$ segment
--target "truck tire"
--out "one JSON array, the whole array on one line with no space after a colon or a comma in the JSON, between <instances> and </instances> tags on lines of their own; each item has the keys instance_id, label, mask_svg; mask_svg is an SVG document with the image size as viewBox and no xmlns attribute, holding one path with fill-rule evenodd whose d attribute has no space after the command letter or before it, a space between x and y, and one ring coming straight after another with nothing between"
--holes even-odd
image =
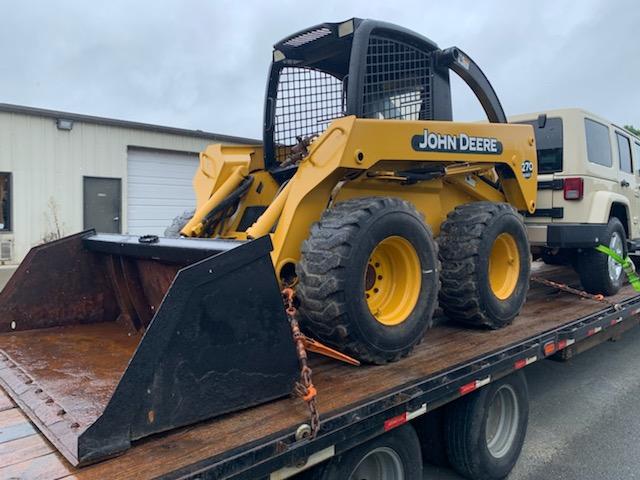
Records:
<instances>
[{"instance_id":1,"label":"truck tire","mask_svg":"<svg viewBox=\"0 0 640 480\"><path fill-rule=\"evenodd\" d=\"M195 213L195 210L187 210L182 213L174 218L171 224L165 229L164 233L164 237L171 238L179 238L182 229L191 219Z\"/></svg>"},{"instance_id":2,"label":"truck tire","mask_svg":"<svg viewBox=\"0 0 640 480\"><path fill-rule=\"evenodd\" d=\"M476 480L495 480L505 478L513 468L521 452L527 429L529 408L527 383L523 371L518 371L452 403L447 408L445 423L445 437L447 452L450 464L457 472L466 478Z\"/></svg>"},{"instance_id":3,"label":"truck tire","mask_svg":"<svg viewBox=\"0 0 640 480\"><path fill-rule=\"evenodd\" d=\"M365 362L379 364L395 361L404 356L421 340L430 324L437 304L437 294L439 285L437 247L430 230L411 203L396 198L365 197L339 203L324 213L321 220L312 226L309 238L302 243L300 262L296 266L299 283L297 292L300 299L301 327L322 341Z\"/></svg>"},{"instance_id":4,"label":"truck tire","mask_svg":"<svg viewBox=\"0 0 640 480\"><path fill-rule=\"evenodd\" d=\"M448 318L464 323L496 329L508 325L519 313L525 301L528 290L531 265L531 256L524 224L511 205L503 203L476 202L455 207L442 225L439 240L439 253L442 266L441 277L440 305Z\"/></svg>"},{"instance_id":5,"label":"truck tire","mask_svg":"<svg viewBox=\"0 0 640 480\"><path fill-rule=\"evenodd\" d=\"M602 294L606 296L615 295L623 285L625 276L621 266L615 262L608 256L593 249L586 249L577 255L576 269L583 287L588 292L594 294ZM624 256L627 256L626 234L623 226L618 218L612 217L607 224L606 237L602 239L601 243L611 248Z\"/></svg>"},{"instance_id":6,"label":"truck tire","mask_svg":"<svg viewBox=\"0 0 640 480\"><path fill-rule=\"evenodd\" d=\"M306 480L410 480L422 480L423 474L423 468L419 440L412 426L407 424L390 431L343 453L305 475L301 476Z\"/></svg>"}]
</instances>

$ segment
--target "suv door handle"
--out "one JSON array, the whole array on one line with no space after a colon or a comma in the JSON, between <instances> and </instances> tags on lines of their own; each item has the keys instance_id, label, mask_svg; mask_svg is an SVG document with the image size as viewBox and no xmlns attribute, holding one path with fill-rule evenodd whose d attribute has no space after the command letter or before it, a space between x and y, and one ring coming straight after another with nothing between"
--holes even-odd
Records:
<instances>
[{"instance_id":1,"label":"suv door handle","mask_svg":"<svg viewBox=\"0 0 640 480\"><path fill-rule=\"evenodd\" d=\"M623 179L620 183L621 186L624 187L629 187L630 185L628 181L624 180Z\"/></svg>"}]
</instances>

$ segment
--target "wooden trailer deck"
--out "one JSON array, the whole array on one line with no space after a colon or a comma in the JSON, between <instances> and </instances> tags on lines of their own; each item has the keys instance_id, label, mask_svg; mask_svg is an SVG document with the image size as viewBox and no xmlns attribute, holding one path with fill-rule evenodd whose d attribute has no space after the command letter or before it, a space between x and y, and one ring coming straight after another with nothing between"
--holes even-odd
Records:
<instances>
[{"instance_id":1,"label":"wooden trailer deck","mask_svg":"<svg viewBox=\"0 0 640 480\"><path fill-rule=\"evenodd\" d=\"M0 478L41 479L148 479L167 475L174 478L185 472L196 473L201 466L258 447L264 442L292 433L300 424L308 422L308 412L301 400L294 398L284 399L139 441L121 456L79 469L73 468L37 430L29 420L0 389ZM525 310L509 327L496 331L465 329L455 325L441 324L428 332L424 342L407 358L391 365L354 367L315 357L312 361L314 381L318 389L318 404L322 419L326 419L358 404L363 404L396 388L454 368L542 333L605 309L607 305L532 283ZM577 280L569 270L558 267L544 267L535 273L557 281L576 284ZM636 295L628 285L609 301L620 302Z\"/></svg>"}]
</instances>

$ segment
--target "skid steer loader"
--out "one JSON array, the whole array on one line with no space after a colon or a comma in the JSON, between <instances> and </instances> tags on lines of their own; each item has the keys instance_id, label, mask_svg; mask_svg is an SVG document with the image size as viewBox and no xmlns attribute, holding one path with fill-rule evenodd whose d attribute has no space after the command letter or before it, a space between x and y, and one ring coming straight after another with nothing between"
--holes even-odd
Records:
<instances>
[{"instance_id":1,"label":"skid steer loader","mask_svg":"<svg viewBox=\"0 0 640 480\"><path fill-rule=\"evenodd\" d=\"M518 315L528 289L530 253L520 214L535 211L536 157L532 127L508 124L495 92L476 64L458 48L439 49L431 40L399 27L371 20L352 19L345 22L321 24L289 36L275 45L264 105L264 145L249 146L210 145L200 156L200 167L194 178L197 207L178 227L183 238L138 237L85 232L33 248L0 296L0 383L72 464L85 464L122 452L136 439L289 394L298 372L297 359L281 297L281 287L297 289L301 325L307 334L365 362L386 363L406 355L425 336L438 301L451 320L498 329ZM453 123L449 78L452 70L473 90L488 116L488 123Z\"/></svg>"}]
</instances>

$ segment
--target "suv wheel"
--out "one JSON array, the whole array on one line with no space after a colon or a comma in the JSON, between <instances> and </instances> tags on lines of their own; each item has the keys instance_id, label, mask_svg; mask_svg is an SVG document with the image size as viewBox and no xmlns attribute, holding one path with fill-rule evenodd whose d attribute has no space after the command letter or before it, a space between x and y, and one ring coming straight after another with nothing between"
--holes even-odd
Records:
<instances>
[{"instance_id":1,"label":"suv wheel","mask_svg":"<svg viewBox=\"0 0 640 480\"><path fill-rule=\"evenodd\" d=\"M583 288L590 293L597 294L602 294L608 296L616 294L622 286L624 282L624 273L621 266L610 257L593 249L589 249L581 253L578 258L576 266ZM626 236L624 228L622 224L617 218L613 217L608 221L607 232L601 243L609 247L623 257L627 256Z\"/></svg>"}]
</instances>

